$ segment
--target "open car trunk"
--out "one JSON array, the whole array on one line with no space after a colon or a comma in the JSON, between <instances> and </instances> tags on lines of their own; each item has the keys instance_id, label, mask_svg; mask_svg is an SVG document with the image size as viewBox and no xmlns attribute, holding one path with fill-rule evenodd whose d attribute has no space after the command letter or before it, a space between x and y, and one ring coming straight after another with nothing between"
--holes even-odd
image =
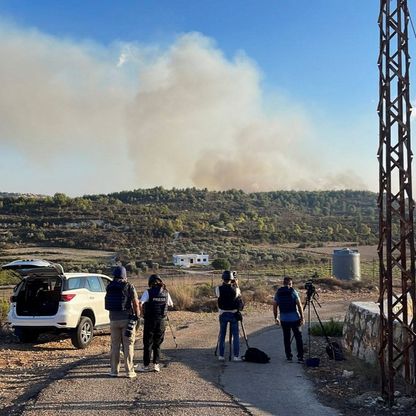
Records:
<instances>
[{"instance_id":1,"label":"open car trunk","mask_svg":"<svg viewBox=\"0 0 416 416\"><path fill-rule=\"evenodd\" d=\"M57 313L62 290L62 280L59 276L53 277L38 277L28 276L22 283L20 289L15 297L16 307L16 312L18 316L52 316Z\"/></svg>"},{"instance_id":2,"label":"open car trunk","mask_svg":"<svg viewBox=\"0 0 416 416\"><path fill-rule=\"evenodd\" d=\"M52 316L57 313L62 292L64 279L63 270L60 265L43 261L34 260L36 261L16 261L8 264L2 267L4 269L14 270L19 273L22 278L22 282L16 287L13 298L16 304L16 312L18 316Z\"/></svg>"}]
</instances>

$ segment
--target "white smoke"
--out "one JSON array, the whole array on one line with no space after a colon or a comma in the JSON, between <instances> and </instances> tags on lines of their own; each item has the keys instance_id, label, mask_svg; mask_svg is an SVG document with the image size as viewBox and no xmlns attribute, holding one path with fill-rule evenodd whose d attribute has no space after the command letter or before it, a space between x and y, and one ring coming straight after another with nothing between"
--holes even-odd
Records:
<instances>
[{"instance_id":1,"label":"white smoke","mask_svg":"<svg viewBox=\"0 0 416 416\"><path fill-rule=\"evenodd\" d=\"M84 173L84 180L71 183L71 173L54 172L50 192L92 193L161 185L167 187L197 186L212 189L240 188L246 190L296 189L351 188L364 187L360 180L342 171L329 175L318 149L313 155L315 130L305 110L286 108L284 112L265 113L259 68L246 56L240 53L233 59L227 59L211 40L199 34L183 34L166 50L130 44L116 44L106 47L91 43L79 43L55 38L33 30L29 31L1 23L0 62L0 82L2 86L0 97L0 147L19 154L29 161L35 181L37 170L58 161L65 161L70 156L78 170ZM19 176L9 179L19 185ZM44 171L38 178L45 179Z\"/></svg>"}]
</instances>

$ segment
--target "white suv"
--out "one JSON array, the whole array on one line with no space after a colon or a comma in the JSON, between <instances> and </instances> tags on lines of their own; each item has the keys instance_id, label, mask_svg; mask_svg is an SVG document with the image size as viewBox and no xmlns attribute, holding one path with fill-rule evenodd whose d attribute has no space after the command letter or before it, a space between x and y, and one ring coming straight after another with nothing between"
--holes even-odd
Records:
<instances>
[{"instance_id":1,"label":"white suv","mask_svg":"<svg viewBox=\"0 0 416 416\"><path fill-rule=\"evenodd\" d=\"M8 318L21 342L35 342L41 332L66 332L70 334L73 345L77 348L87 348L93 337L93 329L109 325L109 313L104 307L104 300L106 292L106 287L112 279L106 275L86 273L64 273L62 266L42 260L18 260L2 266L6 270L13 270L19 273L22 278L21 282L14 288Z\"/></svg>"}]
</instances>

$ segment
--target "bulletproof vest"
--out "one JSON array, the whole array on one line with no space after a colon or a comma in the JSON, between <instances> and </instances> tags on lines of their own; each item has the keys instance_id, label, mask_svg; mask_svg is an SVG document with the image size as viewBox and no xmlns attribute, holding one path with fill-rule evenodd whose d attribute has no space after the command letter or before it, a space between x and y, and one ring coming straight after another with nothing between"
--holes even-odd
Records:
<instances>
[{"instance_id":1,"label":"bulletproof vest","mask_svg":"<svg viewBox=\"0 0 416 416\"><path fill-rule=\"evenodd\" d=\"M149 300L145 304L144 318L151 319L162 319L167 316L168 304L168 291L164 289L159 286L156 286L148 289L149 296Z\"/></svg>"},{"instance_id":2,"label":"bulletproof vest","mask_svg":"<svg viewBox=\"0 0 416 416\"><path fill-rule=\"evenodd\" d=\"M286 313L295 312L297 311L296 306L296 299L295 295L294 290L293 288L284 286L284 287L279 288L277 292L277 300L279 308L281 313Z\"/></svg>"},{"instance_id":3,"label":"bulletproof vest","mask_svg":"<svg viewBox=\"0 0 416 416\"><path fill-rule=\"evenodd\" d=\"M119 279L115 279L109 283L106 289L105 304L105 309L111 311L123 311L127 310L131 308L131 299L129 294L129 290L130 286L128 282Z\"/></svg>"},{"instance_id":4,"label":"bulletproof vest","mask_svg":"<svg viewBox=\"0 0 416 416\"><path fill-rule=\"evenodd\" d=\"M230 310L239 309L238 305L237 294L236 290L233 286L226 284L222 284L224 285L219 286L219 293L220 295L218 299L218 307L222 310Z\"/></svg>"}]
</instances>

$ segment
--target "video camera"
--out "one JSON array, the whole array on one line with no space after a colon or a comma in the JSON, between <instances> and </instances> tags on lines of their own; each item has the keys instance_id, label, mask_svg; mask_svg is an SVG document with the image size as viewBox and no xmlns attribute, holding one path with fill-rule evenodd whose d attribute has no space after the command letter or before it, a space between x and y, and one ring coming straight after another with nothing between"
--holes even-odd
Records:
<instances>
[{"instance_id":1,"label":"video camera","mask_svg":"<svg viewBox=\"0 0 416 416\"><path fill-rule=\"evenodd\" d=\"M304 286L306 290L307 298L310 299L316 296L317 296L316 288L315 287L312 279L308 279L310 280L306 281Z\"/></svg>"}]
</instances>

